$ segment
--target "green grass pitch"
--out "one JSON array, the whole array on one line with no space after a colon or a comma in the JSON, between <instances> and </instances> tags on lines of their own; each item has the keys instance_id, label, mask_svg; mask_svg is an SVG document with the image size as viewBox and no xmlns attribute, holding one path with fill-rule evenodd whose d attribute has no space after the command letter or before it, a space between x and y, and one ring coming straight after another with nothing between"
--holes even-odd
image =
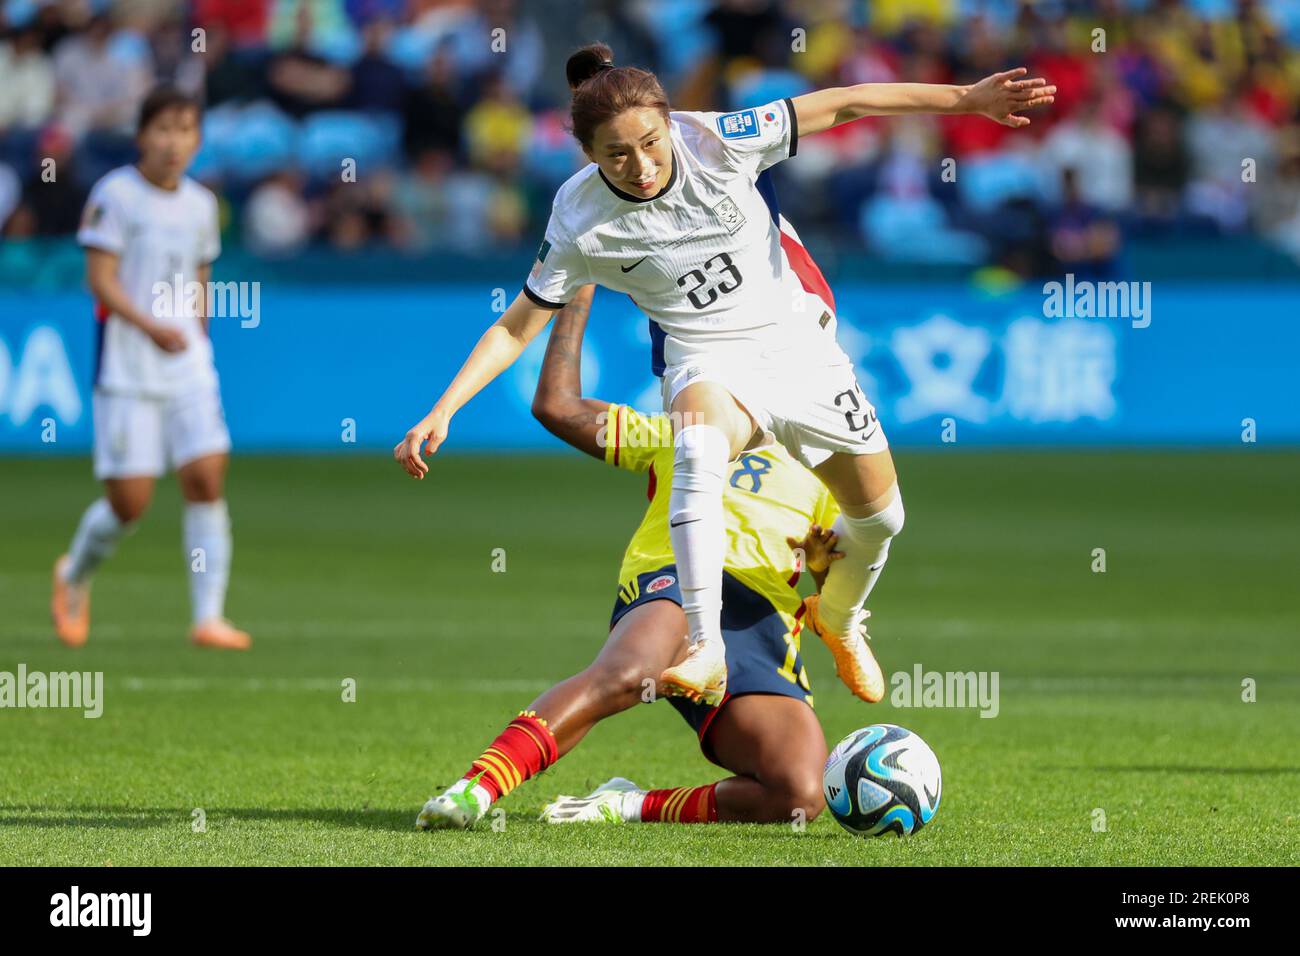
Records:
<instances>
[{"instance_id":1,"label":"green grass pitch","mask_svg":"<svg viewBox=\"0 0 1300 956\"><path fill-rule=\"evenodd\" d=\"M874 722L896 722L919 732L936 750L944 770L944 799L933 823L910 839L853 839L824 814L807 826L548 826L535 821L541 806L559 792L580 793L615 773L654 787L707 783L719 777L668 704L641 707L599 726L574 753L506 799L503 830L419 833L412 824L425 797L454 780L500 727L547 685L585 666L603 640L621 551L644 506L643 481L574 456L440 457L424 483L409 482L383 454L304 458L237 457L228 486L237 545L228 613L255 635L251 654L204 653L187 644L187 604L176 486L164 482L145 523L96 579L91 644L74 652L56 643L47 625L48 568L96 491L84 459L5 460L0 469L0 670L103 670L106 706L98 721L69 710L0 710L0 864L199 864L1295 864L1300 861L1300 615L1299 452L899 452L909 518L873 600L875 648L886 670L998 671L1001 713L861 705L838 682L824 647L804 645L827 741ZM1106 549L1106 573L1092 573L1094 548ZM506 572L492 571L494 548L505 548ZM356 702L342 701L344 679L356 680ZM1256 681L1256 702L1242 701L1244 679Z\"/></svg>"}]
</instances>

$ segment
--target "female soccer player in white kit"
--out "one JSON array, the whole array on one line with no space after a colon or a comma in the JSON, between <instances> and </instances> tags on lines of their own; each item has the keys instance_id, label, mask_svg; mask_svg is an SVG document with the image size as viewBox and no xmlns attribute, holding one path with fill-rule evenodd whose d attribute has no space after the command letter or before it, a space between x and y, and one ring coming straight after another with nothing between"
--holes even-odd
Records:
<instances>
[{"instance_id":1,"label":"female soccer player in white kit","mask_svg":"<svg viewBox=\"0 0 1300 956\"><path fill-rule=\"evenodd\" d=\"M663 401L674 422L674 466L670 504L670 532L692 647L686 659L660 677L661 690L716 704L725 692L725 663L720 624L724 532L722 490L728 463L746 449L777 440L825 483L843 512L834 529L846 558L833 565L819 599L809 605L811 624L835 654L838 671L860 698L876 702L884 696L884 676L863 641L864 604L904 518L892 457L874 409L856 382L851 361L837 345L830 293L803 274L755 182L762 171L796 153L798 139L865 116L923 112L981 114L1015 128L1030 124L1018 111L1053 101L1056 88L1017 69L995 74L971 86L892 83L833 88L728 113L670 112L664 91L652 73L613 65L610 48L596 43L569 59L573 130L591 164L569 179L557 193L546 235L522 292L479 342L442 397L393 452L414 478L428 473L421 451L435 452L446 437L453 413L512 362L579 287L592 282L629 295L650 320L655 370L663 379Z\"/></svg>"},{"instance_id":2,"label":"female soccer player in white kit","mask_svg":"<svg viewBox=\"0 0 1300 956\"><path fill-rule=\"evenodd\" d=\"M220 252L217 200L210 191L185 175L201 141L199 103L172 88L154 90L142 104L137 136L139 162L111 171L95 185L88 200L77 240L86 249L88 282L95 298L98 339L94 389L94 470L106 493L84 512L68 552L55 563L51 610L57 635L66 645L79 646L88 639L90 577L149 506L156 478L175 468L185 502L183 519L184 555L189 568L193 622L191 640L201 646L244 650L251 638L222 616L233 545L223 487L230 446L204 310L211 265Z\"/></svg>"}]
</instances>

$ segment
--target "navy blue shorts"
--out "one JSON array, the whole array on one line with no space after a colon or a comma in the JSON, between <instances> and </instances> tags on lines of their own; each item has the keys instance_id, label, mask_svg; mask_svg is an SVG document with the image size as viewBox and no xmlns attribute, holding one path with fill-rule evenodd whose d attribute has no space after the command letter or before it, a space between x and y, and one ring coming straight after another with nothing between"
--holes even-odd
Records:
<instances>
[{"instance_id":1,"label":"navy blue shorts","mask_svg":"<svg viewBox=\"0 0 1300 956\"><path fill-rule=\"evenodd\" d=\"M803 663L797 648L790 654L792 646L785 621L768 600L724 571L721 621L728 671L727 692L721 705L715 708L674 697L669 701L697 733L702 751L711 762L718 763L706 739L709 726L731 699L748 694L772 694L794 698L812 705L812 697ZM634 594L620 589L611 617L610 630L632 609L655 600L669 600L680 606L682 602L675 564L638 575Z\"/></svg>"}]
</instances>

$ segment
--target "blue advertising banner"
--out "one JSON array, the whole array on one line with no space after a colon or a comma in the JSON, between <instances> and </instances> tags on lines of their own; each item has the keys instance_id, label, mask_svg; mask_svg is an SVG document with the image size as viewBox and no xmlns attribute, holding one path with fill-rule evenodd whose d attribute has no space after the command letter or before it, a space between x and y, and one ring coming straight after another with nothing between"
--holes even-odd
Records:
<instances>
[{"instance_id":1,"label":"blue advertising banner","mask_svg":"<svg viewBox=\"0 0 1300 956\"><path fill-rule=\"evenodd\" d=\"M1069 281L994 296L963 285L838 285L839 336L895 445L982 444L1065 445L1234 445L1249 431L1264 445L1300 444L1300 410L1295 381L1300 340L1300 287L1293 285L1156 283L1107 288ZM319 289L301 286L259 287L212 324L226 412L237 450L321 451L391 447L428 407L514 290L433 284ZM95 325L86 294L0 293L0 453L84 452L90 447ZM628 298L601 291L594 302L583 352L586 394L657 410L658 384L650 373L647 323ZM528 412L546 340L542 335L515 366L462 411L453 423L448 450L558 448Z\"/></svg>"}]
</instances>

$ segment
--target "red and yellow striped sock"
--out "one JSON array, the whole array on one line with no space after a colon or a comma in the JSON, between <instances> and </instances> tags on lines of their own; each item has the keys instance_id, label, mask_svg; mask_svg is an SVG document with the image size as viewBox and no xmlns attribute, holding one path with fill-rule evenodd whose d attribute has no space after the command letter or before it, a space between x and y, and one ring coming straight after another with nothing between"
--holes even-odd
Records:
<instances>
[{"instance_id":1,"label":"red and yellow striped sock","mask_svg":"<svg viewBox=\"0 0 1300 956\"><path fill-rule=\"evenodd\" d=\"M641 822L708 823L717 823L716 783L706 786L651 790L646 793L641 808Z\"/></svg>"},{"instance_id":2,"label":"red and yellow striped sock","mask_svg":"<svg viewBox=\"0 0 1300 956\"><path fill-rule=\"evenodd\" d=\"M510 723L483 753L474 762L463 778L475 782L487 790L493 802L512 791L524 781L542 771L558 758L557 743L545 720L532 711L524 711Z\"/></svg>"}]
</instances>

